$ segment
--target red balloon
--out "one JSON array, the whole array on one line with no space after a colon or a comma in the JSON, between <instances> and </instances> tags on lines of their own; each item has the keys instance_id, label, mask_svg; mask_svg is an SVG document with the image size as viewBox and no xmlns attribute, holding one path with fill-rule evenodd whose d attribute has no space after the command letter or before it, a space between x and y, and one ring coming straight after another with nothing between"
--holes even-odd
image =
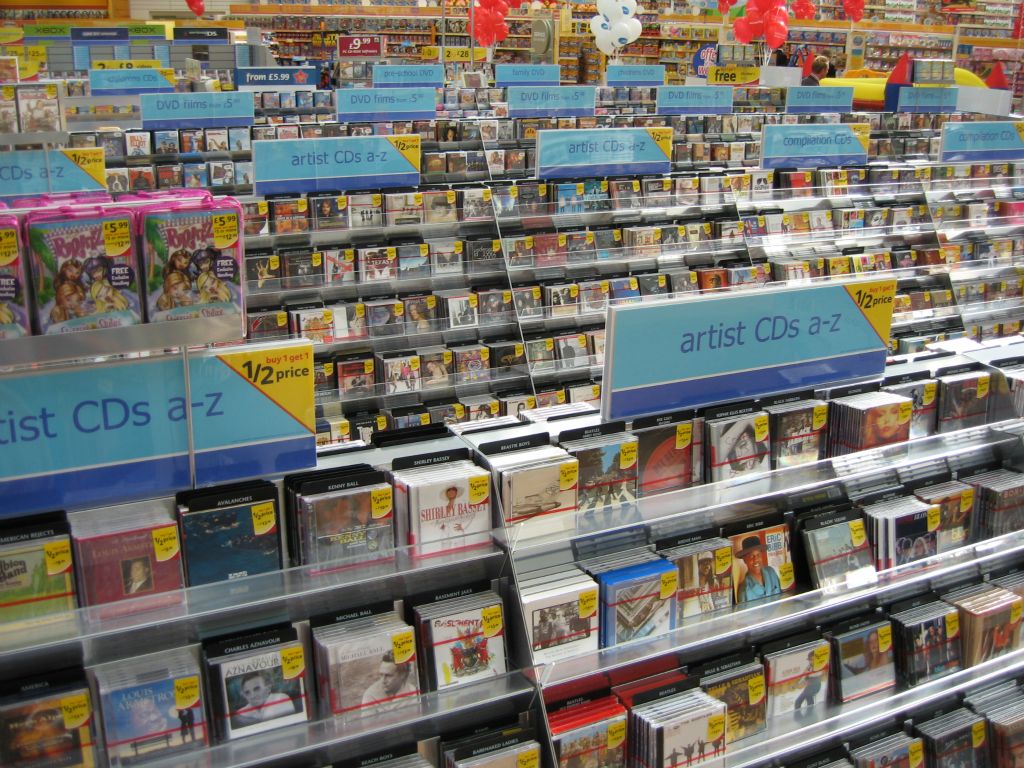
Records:
<instances>
[{"instance_id":1,"label":"red balloon","mask_svg":"<svg viewBox=\"0 0 1024 768\"><path fill-rule=\"evenodd\" d=\"M186 4L190 10L194 13L196 17L201 17L205 11L205 0L186 0Z\"/></svg>"},{"instance_id":2,"label":"red balloon","mask_svg":"<svg viewBox=\"0 0 1024 768\"><path fill-rule=\"evenodd\" d=\"M744 15L749 18L755 18L760 16L765 6L767 6L768 0L748 0L745 7Z\"/></svg>"},{"instance_id":3,"label":"red balloon","mask_svg":"<svg viewBox=\"0 0 1024 768\"><path fill-rule=\"evenodd\" d=\"M764 32L764 22L763 18L750 20L749 27L752 35L752 39L760 38Z\"/></svg>"},{"instance_id":4,"label":"red balloon","mask_svg":"<svg viewBox=\"0 0 1024 768\"><path fill-rule=\"evenodd\" d=\"M717 4L718 12L723 16L727 15L731 7L727 1L728 0L718 0L718 6Z\"/></svg>"},{"instance_id":5,"label":"red balloon","mask_svg":"<svg viewBox=\"0 0 1024 768\"><path fill-rule=\"evenodd\" d=\"M746 16L742 16L735 19L733 23L733 29L734 35L737 41L742 44L748 44L753 40L754 36L750 26L749 20Z\"/></svg>"},{"instance_id":6,"label":"red balloon","mask_svg":"<svg viewBox=\"0 0 1024 768\"><path fill-rule=\"evenodd\" d=\"M776 20L767 25L765 31L765 42L770 49L776 49L781 47L785 44L788 32L788 25L784 22Z\"/></svg>"}]
</instances>

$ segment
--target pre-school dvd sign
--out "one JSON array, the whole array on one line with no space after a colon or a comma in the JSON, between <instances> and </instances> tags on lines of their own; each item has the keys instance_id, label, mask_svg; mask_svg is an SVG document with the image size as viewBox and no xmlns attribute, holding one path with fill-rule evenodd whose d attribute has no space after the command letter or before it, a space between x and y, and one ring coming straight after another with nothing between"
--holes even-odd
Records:
<instances>
[{"instance_id":1,"label":"pre-school dvd sign","mask_svg":"<svg viewBox=\"0 0 1024 768\"><path fill-rule=\"evenodd\" d=\"M760 290L738 295L729 293L693 300L672 300L610 307L601 414L607 419L631 418L803 389L880 374L884 367L896 285L893 279L873 279L776 290Z\"/></svg>"}]
</instances>

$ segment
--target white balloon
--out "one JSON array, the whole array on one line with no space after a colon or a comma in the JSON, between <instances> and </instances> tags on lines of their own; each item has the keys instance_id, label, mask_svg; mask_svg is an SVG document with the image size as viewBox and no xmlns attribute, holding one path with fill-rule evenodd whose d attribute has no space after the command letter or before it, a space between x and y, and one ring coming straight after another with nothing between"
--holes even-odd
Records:
<instances>
[{"instance_id":1,"label":"white balloon","mask_svg":"<svg viewBox=\"0 0 1024 768\"><path fill-rule=\"evenodd\" d=\"M597 0L596 6L598 13L605 16L613 23L623 16L622 5L621 0Z\"/></svg>"},{"instance_id":2,"label":"white balloon","mask_svg":"<svg viewBox=\"0 0 1024 768\"><path fill-rule=\"evenodd\" d=\"M596 37L602 30L607 31L610 29L610 25L606 17L599 15L595 15L590 22L590 29L592 34Z\"/></svg>"},{"instance_id":3,"label":"white balloon","mask_svg":"<svg viewBox=\"0 0 1024 768\"><path fill-rule=\"evenodd\" d=\"M612 31L616 34L617 44L624 46L640 38L642 31L642 24L637 18L627 18L618 24L614 25Z\"/></svg>"},{"instance_id":4,"label":"white balloon","mask_svg":"<svg viewBox=\"0 0 1024 768\"><path fill-rule=\"evenodd\" d=\"M596 44L597 48L603 53L609 56L614 56L618 50L612 41L608 39L597 39Z\"/></svg>"},{"instance_id":5,"label":"white balloon","mask_svg":"<svg viewBox=\"0 0 1024 768\"><path fill-rule=\"evenodd\" d=\"M620 0L621 12L624 17L632 17L637 11L637 4L636 0Z\"/></svg>"}]
</instances>

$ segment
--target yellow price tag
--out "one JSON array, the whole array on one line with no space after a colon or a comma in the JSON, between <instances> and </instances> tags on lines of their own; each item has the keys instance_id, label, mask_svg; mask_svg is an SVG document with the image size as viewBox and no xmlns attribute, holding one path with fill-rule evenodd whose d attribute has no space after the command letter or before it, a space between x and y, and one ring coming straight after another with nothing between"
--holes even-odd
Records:
<instances>
[{"instance_id":1,"label":"yellow price tag","mask_svg":"<svg viewBox=\"0 0 1024 768\"><path fill-rule=\"evenodd\" d=\"M627 722L623 719L610 722L607 729L607 749L613 749L621 745L625 742L627 731Z\"/></svg>"},{"instance_id":2,"label":"yellow price tag","mask_svg":"<svg viewBox=\"0 0 1024 768\"><path fill-rule=\"evenodd\" d=\"M815 432L825 427L828 417L828 404L823 404L814 407L812 418L812 428Z\"/></svg>"},{"instance_id":3,"label":"yellow price tag","mask_svg":"<svg viewBox=\"0 0 1024 768\"><path fill-rule=\"evenodd\" d=\"M484 637L494 637L500 634L503 629L503 614L501 604L484 607L481 612Z\"/></svg>"},{"instance_id":4,"label":"yellow price tag","mask_svg":"<svg viewBox=\"0 0 1024 768\"><path fill-rule=\"evenodd\" d=\"M916 739L908 745L909 768L920 768L924 763L924 748L923 743L920 739Z\"/></svg>"},{"instance_id":5,"label":"yellow price tag","mask_svg":"<svg viewBox=\"0 0 1024 768\"><path fill-rule=\"evenodd\" d=\"M725 729L725 718L724 714L717 714L708 719L707 726L707 740L711 742L715 742L723 737Z\"/></svg>"},{"instance_id":6,"label":"yellow price tag","mask_svg":"<svg viewBox=\"0 0 1024 768\"><path fill-rule=\"evenodd\" d=\"M560 489L564 491L572 489L576 487L578 482L579 468L578 461L574 460L564 462L560 467L559 480Z\"/></svg>"},{"instance_id":7,"label":"yellow price tag","mask_svg":"<svg viewBox=\"0 0 1024 768\"><path fill-rule=\"evenodd\" d=\"M0 229L0 266L6 266L14 262L19 256L17 233L14 228Z\"/></svg>"},{"instance_id":8,"label":"yellow price tag","mask_svg":"<svg viewBox=\"0 0 1024 768\"><path fill-rule=\"evenodd\" d=\"M77 729L85 725L91 717L91 705L88 693L81 693L61 698L60 704L64 728L69 731Z\"/></svg>"},{"instance_id":9,"label":"yellow price tag","mask_svg":"<svg viewBox=\"0 0 1024 768\"><path fill-rule=\"evenodd\" d=\"M239 232L239 223L237 213L226 213L213 216L213 225L214 247L220 249L228 248L233 246L238 242Z\"/></svg>"},{"instance_id":10,"label":"yellow price tag","mask_svg":"<svg viewBox=\"0 0 1024 768\"><path fill-rule=\"evenodd\" d=\"M820 672L828 666L830 659L830 648L826 643L814 649L812 653L812 669L816 672Z\"/></svg>"},{"instance_id":11,"label":"yellow price tag","mask_svg":"<svg viewBox=\"0 0 1024 768\"><path fill-rule=\"evenodd\" d=\"M721 575L731 570L733 559L733 554L730 547L721 547L715 551L715 569L716 575Z\"/></svg>"},{"instance_id":12,"label":"yellow price tag","mask_svg":"<svg viewBox=\"0 0 1024 768\"><path fill-rule=\"evenodd\" d=\"M578 614L580 618L589 618L597 613L598 601L598 593L596 589L581 592L578 599Z\"/></svg>"},{"instance_id":13,"label":"yellow price tag","mask_svg":"<svg viewBox=\"0 0 1024 768\"><path fill-rule=\"evenodd\" d=\"M516 768L539 768L540 764L540 756L539 747L533 747L517 755L517 763Z\"/></svg>"},{"instance_id":14,"label":"yellow price tag","mask_svg":"<svg viewBox=\"0 0 1024 768\"><path fill-rule=\"evenodd\" d=\"M676 450L683 450L692 444L692 435L693 427L692 422L686 422L676 425L675 446Z\"/></svg>"},{"instance_id":15,"label":"yellow price tag","mask_svg":"<svg viewBox=\"0 0 1024 768\"><path fill-rule=\"evenodd\" d=\"M748 680L748 700L750 705L754 705L758 704L764 699L766 692L766 687L764 675L756 675Z\"/></svg>"},{"instance_id":16,"label":"yellow price tag","mask_svg":"<svg viewBox=\"0 0 1024 768\"><path fill-rule=\"evenodd\" d=\"M911 419L913 411L913 402L904 402L899 404L898 409L898 423L902 425L908 423Z\"/></svg>"},{"instance_id":17,"label":"yellow price tag","mask_svg":"<svg viewBox=\"0 0 1024 768\"><path fill-rule=\"evenodd\" d=\"M1010 624L1016 624L1020 622L1022 614L1022 605L1024 605L1024 601L1020 597L1010 605Z\"/></svg>"},{"instance_id":18,"label":"yellow price tag","mask_svg":"<svg viewBox=\"0 0 1024 768\"><path fill-rule=\"evenodd\" d=\"M280 652L280 658L283 678L288 680L298 678L305 670L305 662L304 651L301 646L282 649Z\"/></svg>"},{"instance_id":19,"label":"yellow price tag","mask_svg":"<svg viewBox=\"0 0 1024 768\"><path fill-rule=\"evenodd\" d=\"M960 500L960 508L961 512L966 513L973 507L974 499L974 488L967 488L962 492Z\"/></svg>"},{"instance_id":20,"label":"yellow price tag","mask_svg":"<svg viewBox=\"0 0 1024 768\"><path fill-rule=\"evenodd\" d=\"M853 520L848 523L851 539L851 544L855 549L859 549L863 547L867 541L865 527L862 519Z\"/></svg>"},{"instance_id":21,"label":"yellow price tag","mask_svg":"<svg viewBox=\"0 0 1024 768\"><path fill-rule=\"evenodd\" d=\"M986 722L983 720L972 724L972 745L974 749L979 749L985 744L987 732Z\"/></svg>"},{"instance_id":22,"label":"yellow price tag","mask_svg":"<svg viewBox=\"0 0 1024 768\"><path fill-rule=\"evenodd\" d=\"M105 252L107 256L118 256L128 251L131 245L131 230L128 218L121 219L117 219L104 221L102 227Z\"/></svg>"},{"instance_id":23,"label":"yellow price tag","mask_svg":"<svg viewBox=\"0 0 1024 768\"><path fill-rule=\"evenodd\" d=\"M321 267L323 259L323 254L320 252L314 252L311 256L311 262L312 266L317 267Z\"/></svg>"},{"instance_id":24,"label":"yellow price tag","mask_svg":"<svg viewBox=\"0 0 1024 768\"><path fill-rule=\"evenodd\" d=\"M273 501L269 501L251 506L251 513L255 535L264 535L272 531L276 528L276 507Z\"/></svg>"},{"instance_id":25,"label":"yellow price tag","mask_svg":"<svg viewBox=\"0 0 1024 768\"><path fill-rule=\"evenodd\" d=\"M283 311L279 311L276 316L277 323L278 327L284 327L287 325L288 321L287 313Z\"/></svg>"},{"instance_id":26,"label":"yellow price tag","mask_svg":"<svg viewBox=\"0 0 1024 768\"><path fill-rule=\"evenodd\" d=\"M392 647L393 657L396 664L401 664L409 662L414 658L416 646L414 634L411 629L399 632L392 636Z\"/></svg>"},{"instance_id":27,"label":"yellow price tag","mask_svg":"<svg viewBox=\"0 0 1024 768\"><path fill-rule=\"evenodd\" d=\"M982 399L988 396L990 386L990 378L989 374L983 374L978 377L976 392L977 390L977 399Z\"/></svg>"},{"instance_id":28,"label":"yellow price tag","mask_svg":"<svg viewBox=\"0 0 1024 768\"><path fill-rule=\"evenodd\" d=\"M959 615L958 610L945 615L946 639L953 639L959 635Z\"/></svg>"},{"instance_id":29,"label":"yellow price tag","mask_svg":"<svg viewBox=\"0 0 1024 768\"><path fill-rule=\"evenodd\" d=\"M625 443L620 446L620 469L630 469L636 465L638 454L638 443L633 442L629 443Z\"/></svg>"},{"instance_id":30,"label":"yellow price tag","mask_svg":"<svg viewBox=\"0 0 1024 768\"><path fill-rule=\"evenodd\" d=\"M937 382L929 382L925 384L923 391L923 405L928 406L932 404L935 400L937 392Z\"/></svg>"},{"instance_id":31,"label":"yellow price tag","mask_svg":"<svg viewBox=\"0 0 1024 768\"><path fill-rule=\"evenodd\" d=\"M674 569L662 573L660 579L660 597L663 601L672 598L678 591L678 570Z\"/></svg>"},{"instance_id":32,"label":"yellow price tag","mask_svg":"<svg viewBox=\"0 0 1024 768\"><path fill-rule=\"evenodd\" d=\"M71 569L72 561L72 553L70 540L61 540L44 544L44 557L46 565L46 572L48 576L53 576L67 572Z\"/></svg>"},{"instance_id":33,"label":"yellow price tag","mask_svg":"<svg viewBox=\"0 0 1024 768\"><path fill-rule=\"evenodd\" d=\"M393 490L389 485L388 487L378 488L371 492L371 513L373 519L383 519L391 516L393 509Z\"/></svg>"},{"instance_id":34,"label":"yellow price tag","mask_svg":"<svg viewBox=\"0 0 1024 768\"><path fill-rule=\"evenodd\" d=\"M180 709L187 709L193 707L199 702L200 696L200 686L198 676L191 676L187 677L174 679L175 708Z\"/></svg>"},{"instance_id":35,"label":"yellow price tag","mask_svg":"<svg viewBox=\"0 0 1024 768\"><path fill-rule=\"evenodd\" d=\"M469 503L472 505L477 505L482 503L488 499L490 490L490 479L488 475L469 477L468 487L469 491Z\"/></svg>"},{"instance_id":36,"label":"yellow price tag","mask_svg":"<svg viewBox=\"0 0 1024 768\"><path fill-rule=\"evenodd\" d=\"M878 628L877 634L880 653L886 653L892 648L892 629L890 624L886 624Z\"/></svg>"},{"instance_id":37,"label":"yellow price tag","mask_svg":"<svg viewBox=\"0 0 1024 768\"><path fill-rule=\"evenodd\" d=\"M179 555L180 549L180 545L178 535L178 531L176 526L167 526L152 530L151 535L155 555L158 562L164 562L170 560Z\"/></svg>"},{"instance_id":38,"label":"yellow price tag","mask_svg":"<svg viewBox=\"0 0 1024 768\"><path fill-rule=\"evenodd\" d=\"M795 580L794 567L792 562L787 562L780 565L779 570L780 585L783 590L789 589L793 585Z\"/></svg>"},{"instance_id":39,"label":"yellow price tag","mask_svg":"<svg viewBox=\"0 0 1024 768\"><path fill-rule=\"evenodd\" d=\"M941 508L937 505L931 505L927 511L927 524L929 532L934 532L941 526Z\"/></svg>"},{"instance_id":40,"label":"yellow price tag","mask_svg":"<svg viewBox=\"0 0 1024 768\"><path fill-rule=\"evenodd\" d=\"M756 442L762 442L767 440L769 432L769 419L765 413L755 417L754 425L755 439Z\"/></svg>"}]
</instances>

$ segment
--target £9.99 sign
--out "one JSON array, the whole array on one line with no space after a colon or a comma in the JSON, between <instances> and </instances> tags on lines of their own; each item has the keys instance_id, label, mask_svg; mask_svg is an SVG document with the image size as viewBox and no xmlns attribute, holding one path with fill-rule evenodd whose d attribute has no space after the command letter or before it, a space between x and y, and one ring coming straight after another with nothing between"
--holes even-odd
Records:
<instances>
[{"instance_id":1,"label":"\u00a39.99 sign","mask_svg":"<svg viewBox=\"0 0 1024 768\"><path fill-rule=\"evenodd\" d=\"M381 36L339 36L337 44L339 58L380 57L382 50Z\"/></svg>"}]
</instances>

